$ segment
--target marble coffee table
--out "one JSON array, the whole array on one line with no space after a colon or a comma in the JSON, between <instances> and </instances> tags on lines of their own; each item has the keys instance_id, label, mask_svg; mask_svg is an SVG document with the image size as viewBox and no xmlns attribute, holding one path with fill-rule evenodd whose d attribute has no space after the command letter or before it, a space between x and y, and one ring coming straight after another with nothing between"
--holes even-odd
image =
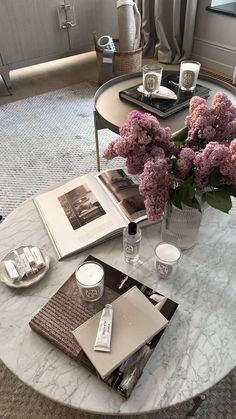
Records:
<instances>
[{"instance_id":1,"label":"marble coffee table","mask_svg":"<svg viewBox=\"0 0 236 419\"><path fill-rule=\"evenodd\" d=\"M172 406L200 394L223 378L235 367L236 339L235 319L236 315L235 295L236 287L235 277L236 265L236 214L226 215L210 208L206 211L195 247L183 253L175 275L165 280L158 280L155 272L154 248L160 237L160 224L156 224L143 229L140 264L136 267L126 265L123 259L121 237L109 241L82 253L58 262L47 234L32 201L29 200L10 214L0 226L0 259L12 248L32 244L44 249L51 256L51 264L49 272L40 282L28 288L15 290L0 282L0 357L10 370L24 382L40 393L56 401L75 408L102 414L141 414ZM73 272L81 261L90 253L157 290L180 304L178 308L147 365L129 400L125 400L114 391L43 338L31 330L28 324L31 319Z\"/></svg>"}]
</instances>

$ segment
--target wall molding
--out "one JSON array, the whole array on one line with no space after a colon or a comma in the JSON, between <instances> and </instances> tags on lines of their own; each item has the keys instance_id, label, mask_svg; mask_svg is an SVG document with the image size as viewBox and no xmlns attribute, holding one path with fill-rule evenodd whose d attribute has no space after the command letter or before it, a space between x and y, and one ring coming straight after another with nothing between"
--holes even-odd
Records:
<instances>
[{"instance_id":1,"label":"wall molding","mask_svg":"<svg viewBox=\"0 0 236 419\"><path fill-rule=\"evenodd\" d=\"M233 77L234 70L236 61L236 51L234 47L217 42L215 42L197 37L194 37L192 58L196 59L202 63L206 67L214 69L231 77Z\"/></svg>"},{"instance_id":2,"label":"wall molding","mask_svg":"<svg viewBox=\"0 0 236 419\"><path fill-rule=\"evenodd\" d=\"M208 46L210 46L209 45L219 49L223 50L232 51L236 56L236 52L235 47L221 43L215 41L213 42L209 40L202 38L198 37L194 37L194 43L195 41L204 45L204 44Z\"/></svg>"}]
</instances>

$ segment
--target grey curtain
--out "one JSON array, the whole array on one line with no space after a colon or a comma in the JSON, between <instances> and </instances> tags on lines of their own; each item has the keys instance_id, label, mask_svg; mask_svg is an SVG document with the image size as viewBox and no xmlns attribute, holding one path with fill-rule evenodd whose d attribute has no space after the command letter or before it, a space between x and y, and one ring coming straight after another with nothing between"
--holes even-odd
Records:
<instances>
[{"instance_id":1,"label":"grey curtain","mask_svg":"<svg viewBox=\"0 0 236 419\"><path fill-rule=\"evenodd\" d=\"M135 0L142 15L142 25L145 44L144 55L157 58L159 62L168 63L179 63L182 59L187 59L191 57L195 24L195 20L198 0Z\"/></svg>"}]
</instances>

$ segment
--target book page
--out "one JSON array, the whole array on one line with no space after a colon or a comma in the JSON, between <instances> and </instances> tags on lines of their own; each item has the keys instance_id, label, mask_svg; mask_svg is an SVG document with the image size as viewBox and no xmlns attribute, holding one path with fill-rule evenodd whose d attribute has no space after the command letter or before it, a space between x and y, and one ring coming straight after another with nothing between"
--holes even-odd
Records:
<instances>
[{"instance_id":1,"label":"book page","mask_svg":"<svg viewBox=\"0 0 236 419\"><path fill-rule=\"evenodd\" d=\"M109 194L112 200L117 204L119 209L127 221L128 222L133 221L138 222L147 218L145 208L144 202L144 198L140 195L139 190L139 183L137 175L130 175L127 170L123 168L124 169L113 169L102 172L97 175L96 176L99 181Z\"/></svg>"},{"instance_id":2,"label":"book page","mask_svg":"<svg viewBox=\"0 0 236 419\"><path fill-rule=\"evenodd\" d=\"M59 256L62 257L75 252L99 241L104 237L111 236L115 232L121 229L127 224L115 206L101 187L93 175L86 175L74 179L48 192L38 195L34 200Z\"/></svg>"}]
</instances>

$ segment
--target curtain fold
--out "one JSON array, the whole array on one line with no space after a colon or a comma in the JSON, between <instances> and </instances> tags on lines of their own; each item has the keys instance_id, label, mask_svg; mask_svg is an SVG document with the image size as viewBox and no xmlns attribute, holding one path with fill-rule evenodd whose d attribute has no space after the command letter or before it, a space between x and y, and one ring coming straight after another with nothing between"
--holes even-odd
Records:
<instances>
[{"instance_id":1,"label":"curtain fold","mask_svg":"<svg viewBox=\"0 0 236 419\"><path fill-rule=\"evenodd\" d=\"M159 62L168 63L179 63L181 60L190 58L192 50L197 6L198 0L135 0L138 6L142 16L142 27L145 41L144 56L153 57L157 58Z\"/></svg>"}]
</instances>

